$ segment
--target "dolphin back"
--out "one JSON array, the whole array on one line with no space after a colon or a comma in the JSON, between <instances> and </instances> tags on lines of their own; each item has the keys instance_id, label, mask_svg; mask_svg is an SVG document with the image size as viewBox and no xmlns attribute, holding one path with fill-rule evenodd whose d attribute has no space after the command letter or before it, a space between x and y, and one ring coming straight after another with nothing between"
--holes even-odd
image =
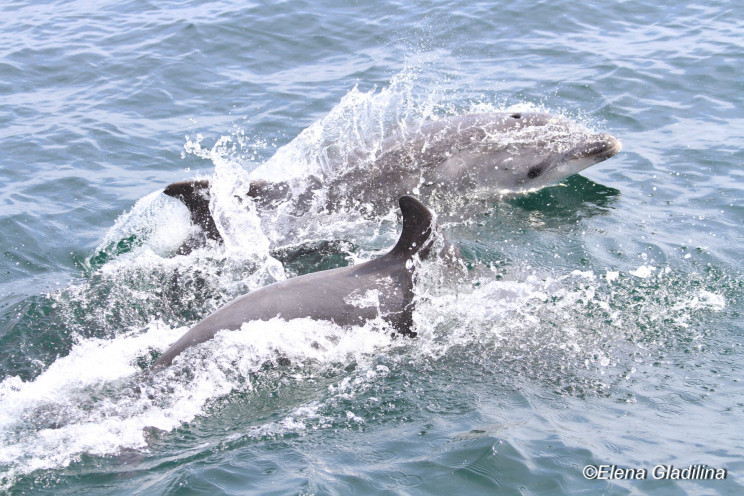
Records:
<instances>
[{"instance_id":1,"label":"dolphin back","mask_svg":"<svg viewBox=\"0 0 744 496\"><path fill-rule=\"evenodd\" d=\"M416 336L411 330L413 306L413 275L416 265L407 263L413 257L425 258L428 254L437 228L433 214L418 200L410 196L404 196L399 199L403 220L403 228L397 243L387 254L361 264L307 274L269 285L237 298L205 318L186 333L158 358L153 367L167 366L185 349L213 338L218 331L239 329L244 322L255 320L269 320L275 317L286 319L307 318L332 321L339 325L358 325L380 316L403 335ZM354 300L368 291L373 291L379 295L379 305L361 305Z\"/></svg>"}]
</instances>

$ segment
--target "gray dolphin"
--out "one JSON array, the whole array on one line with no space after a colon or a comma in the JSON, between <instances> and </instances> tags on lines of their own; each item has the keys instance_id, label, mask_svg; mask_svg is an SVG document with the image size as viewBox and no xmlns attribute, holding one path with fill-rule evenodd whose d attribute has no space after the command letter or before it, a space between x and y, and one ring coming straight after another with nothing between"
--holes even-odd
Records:
<instances>
[{"instance_id":1,"label":"gray dolphin","mask_svg":"<svg viewBox=\"0 0 744 496\"><path fill-rule=\"evenodd\" d=\"M259 211L275 211L279 206L288 204L292 207L283 211L299 217L313 208L330 211L362 208L368 212L385 213L395 198L411 193L428 203L449 197L460 198L483 194L502 194L534 190L555 183L588 167L611 157L621 150L621 143L609 134L595 134L584 127L563 117L542 113L481 113L451 117L425 123L385 139L374 157L365 157L360 153L353 155L343 167L331 167L324 177L300 178L293 183L256 180L251 182L246 195L253 199ZM189 209L193 223L200 226L208 238L220 241L221 237L209 210L209 181L203 180L174 183L165 188L164 194L180 199ZM448 214L447 209L451 203L437 201L439 214Z\"/></svg>"},{"instance_id":2,"label":"gray dolphin","mask_svg":"<svg viewBox=\"0 0 744 496\"><path fill-rule=\"evenodd\" d=\"M401 334L415 336L411 330L413 305L413 273L415 269L414 255L424 259L429 255L433 239L432 233L437 229L432 213L418 200L409 196L399 198L403 221L403 228L397 244L387 254L362 264L307 274L272 284L237 298L208 316L185 334L157 359L153 367L167 366L185 349L213 338L219 330L232 330L240 328L243 323L256 320L307 318L331 321L341 326L358 325L380 316ZM451 263L459 256L455 247L445 242L443 257Z\"/></svg>"}]
</instances>

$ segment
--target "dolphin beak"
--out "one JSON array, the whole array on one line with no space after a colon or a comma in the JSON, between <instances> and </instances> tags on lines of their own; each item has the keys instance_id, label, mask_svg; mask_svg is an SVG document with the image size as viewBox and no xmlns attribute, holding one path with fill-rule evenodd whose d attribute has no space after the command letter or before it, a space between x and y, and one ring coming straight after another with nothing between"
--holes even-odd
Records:
<instances>
[{"instance_id":1,"label":"dolphin beak","mask_svg":"<svg viewBox=\"0 0 744 496\"><path fill-rule=\"evenodd\" d=\"M599 134L587 134L579 145L566 155L564 159L556 163L551 169L549 174L545 174L544 178L549 178L554 181L559 181L566 177L579 172L589 167L605 160L615 155L621 150L622 146L621 142L613 136L605 133Z\"/></svg>"},{"instance_id":2,"label":"dolphin beak","mask_svg":"<svg viewBox=\"0 0 744 496\"><path fill-rule=\"evenodd\" d=\"M605 133L595 135L591 141L581 150L580 154L584 157L593 157L597 162L605 160L617 154L622 148L622 143L614 137Z\"/></svg>"}]
</instances>

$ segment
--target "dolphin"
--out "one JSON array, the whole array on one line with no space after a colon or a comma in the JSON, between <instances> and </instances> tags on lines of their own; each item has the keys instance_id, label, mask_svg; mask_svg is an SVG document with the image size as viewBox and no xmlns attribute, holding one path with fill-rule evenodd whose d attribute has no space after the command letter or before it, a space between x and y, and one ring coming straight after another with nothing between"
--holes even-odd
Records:
<instances>
[{"instance_id":1,"label":"dolphin","mask_svg":"<svg viewBox=\"0 0 744 496\"><path fill-rule=\"evenodd\" d=\"M460 115L429 122L403 131L382 141L376 153L370 157L358 152L350 156L342 167L331 165L321 178L314 175L290 181L271 182L261 179L252 180L243 195L255 203L258 212L281 212L293 217L300 217L314 208L318 211L337 211L345 209L359 209L375 214L386 213L395 198L411 193L427 203L436 202L439 215L445 214L458 203L443 201L449 198L469 198L482 195L499 195L536 190L560 181L618 153L622 147L620 141L607 133L593 133L584 127L561 116L534 112L497 112ZM220 241L221 237L210 211L209 180L175 182L164 189L165 194L181 200L189 209L192 222L199 227L208 239Z\"/></svg>"},{"instance_id":2,"label":"dolphin","mask_svg":"<svg viewBox=\"0 0 744 496\"><path fill-rule=\"evenodd\" d=\"M424 259L429 256L437 227L432 213L418 200L410 196L403 196L399 200L403 221L402 232L395 246L383 256L361 264L307 274L269 285L237 298L208 316L187 332L157 359L153 367L169 366L175 357L188 348L213 338L218 331L239 329L243 323L256 320L308 318L330 321L342 326L360 325L379 316L401 334L411 336L417 335L412 330L414 258ZM460 252L446 241L440 253L447 263L457 263Z\"/></svg>"}]
</instances>

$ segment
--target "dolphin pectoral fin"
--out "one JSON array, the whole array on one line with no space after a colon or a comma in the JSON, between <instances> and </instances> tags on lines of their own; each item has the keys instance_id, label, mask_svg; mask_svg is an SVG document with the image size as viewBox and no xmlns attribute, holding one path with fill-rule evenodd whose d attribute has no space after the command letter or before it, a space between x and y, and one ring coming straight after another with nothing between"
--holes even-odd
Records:
<instances>
[{"instance_id":1,"label":"dolphin pectoral fin","mask_svg":"<svg viewBox=\"0 0 744 496\"><path fill-rule=\"evenodd\" d=\"M190 213L192 223L200 227L208 238L222 243L222 238L215 223L209 208L210 198L209 180L193 180L173 183L169 185L164 189L163 193L167 195L180 200L188 209Z\"/></svg>"},{"instance_id":2,"label":"dolphin pectoral fin","mask_svg":"<svg viewBox=\"0 0 744 496\"><path fill-rule=\"evenodd\" d=\"M406 195L399 198L399 203L403 219L403 226L401 234L397 243L389 254L395 256L409 257L416 254L424 248L433 231L433 214L420 201L413 197ZM423 252L420 254L425 257L426 253Z\"/></svg>"}]
</instances>

